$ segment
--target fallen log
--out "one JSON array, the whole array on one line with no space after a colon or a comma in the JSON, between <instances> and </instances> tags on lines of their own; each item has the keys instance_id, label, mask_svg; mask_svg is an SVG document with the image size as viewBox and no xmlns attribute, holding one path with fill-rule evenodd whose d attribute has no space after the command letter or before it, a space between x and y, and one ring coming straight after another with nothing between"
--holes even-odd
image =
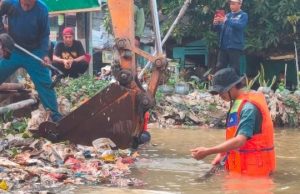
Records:
<instances>
[{"instance_id":1,"label":"fallen log","mask_svg":"<svg viewBox=\"0 0 300 194\"><path fill-rule=\"evenodd\" d=\"M23 94L32 92L32 90L26 89L23 89L19 90L4 90L6 91L0 90L0 95L12 95L16 94L23 95Z\"/></svg>"},{"instance_id":2,"label":"fallen log","mask_svg":"<svg viewBox=\"0 0 300 194\"><path fill-rule=\"evenodd\" d=\"M24 90L25 88L24 84L18 83L2 83L0 86L0 91L15 90Z\"/></svg>"},{"instance_id":3,"label":"fallen log","mask_svg":"<svg viewBox=\"0 0 300 194\"><path fill-rule=\"evenodd\" d=\"M11 104L1 107L0 108L0 114L7 113L5 112L11 111L18 110L23 108L34 104L38 102L37 101L36 99L28 99L26 100L25 100Z\"/></svg>"}]
</instances>

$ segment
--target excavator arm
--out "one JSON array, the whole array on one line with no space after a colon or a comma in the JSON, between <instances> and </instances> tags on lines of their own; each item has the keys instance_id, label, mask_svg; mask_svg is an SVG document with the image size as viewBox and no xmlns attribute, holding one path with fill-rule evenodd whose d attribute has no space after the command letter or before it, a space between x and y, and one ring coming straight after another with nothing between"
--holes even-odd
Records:
<instances>
[{"instance_id":1,"label":"excavator arm","mask_svg":"<svg viewBox=\"0 0 300 194\"><path fill-rule=\"evenodd\" d=\"M119 53L120 59L120 65L123 70L127 70L131 71L133 77L136 77L136 73L135 54L143 57L152 62L154 66L152 71L152 75L150 79L148 92L154 97L155 95L159 80L160 75L165 68L167 64L165 57L162 51L162 46L158 18L156 2L155 0L150 0L150 5L152 13L153 23L154 28L156 36L156 46L158 51L155 56L153 56L136 47L134 43L135 39L134 28L134 0L128 0L124 1L120 0L108 0L108 5L112 21L114 34L116 42L116 47Z\"/></svg>"},{"instance_id":2,"label":"excavator arm","mask_svg":"<svg viewBox=\"0 0 300 194\"><path fill-rule=\"evenodd\" d=\"M157 54L153 56L143 51L135 46L134 21L134 0L108 0L108 6L112 21L115 43L114 61L112 65L112 72L118 82L112 84L97 94L84 104L61 120L57 123L46 121L39 126L38 134L54 142L67 140L76 144L91 145L93 140L103 137L110 138L118 147L123 148L131 147L134 138L139 136L143 129L144 113L154 106L155 102L155 95L158 85L159 79L167 64L166 60L162 52L161 43L161 38L159 32L158 17L156 4L156 0L150 0L150 4L153 17L154 30L156 33L156 42ZM141 56L153 63L153 68L147 92L142 88L137 77L137 70L135 60L136 54Z\"/></svg>"}]
</instances>

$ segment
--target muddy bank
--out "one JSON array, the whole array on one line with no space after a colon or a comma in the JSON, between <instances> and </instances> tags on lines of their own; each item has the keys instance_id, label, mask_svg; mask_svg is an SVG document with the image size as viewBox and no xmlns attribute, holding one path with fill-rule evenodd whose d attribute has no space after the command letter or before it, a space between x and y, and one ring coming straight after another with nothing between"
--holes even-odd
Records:
<instances>
[{"instance_id":1,"label":"muddy bank","mask_svg":"<svg viewBox=\"0 0 300 194\"><path fill-rule=\"evenodd\" d=\"M223 128L225 124L226 114L229 107L229 103L225 102L218 96L212 96L205 90L194 90L189 92L185 95L173 94L165 94L158 90L156 97L156 107L150 111L151 115L151 123L157 123L157 127L183 127L188 126L218 128ZM72 79L68 78L64 79L56 89L58 97L59 109L62 114L66 115L78 107L104 88L109 84L109 82L85 75L77 79ZM291 128L300 126L300 96L298 91L292 93L286 90L279 92L273 92L269 89L265 94L273 121L276 127L287 127ZM32 119L30 122L31 127L37 127L39 123L48 117L42 107L41 109L32 112Z\"/></svg>"}]
</instances>

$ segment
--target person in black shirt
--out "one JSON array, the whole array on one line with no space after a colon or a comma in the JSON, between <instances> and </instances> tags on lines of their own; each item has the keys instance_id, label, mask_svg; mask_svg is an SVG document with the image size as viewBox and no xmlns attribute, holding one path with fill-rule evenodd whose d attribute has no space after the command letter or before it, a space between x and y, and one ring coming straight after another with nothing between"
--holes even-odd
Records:
<instances>
[{"instance_id":1,"label":"person in black shirt","mask_svg":"<svg viewBox=\"0 0 300 194\"><path fill-rule=\"evenodd\" d=\"M53 56L55 44L53 43L55 42L49 41L49 43L48 47L49 45L48 50L49 48L48 52L48 56L51 61L53 61Z\"/></svg>"},{"instance_id":2,"label":"person in black shirt","mask_svg":"<svg viewBox=\"0 0 300 194\"><path fill-rule=\"evenodd\" d=\"M84 49L80 41L76 40L74 40L74 32L72 28L68 27L66 27L63 31L63 42L58 42L54 50L53 59L53 65L59 69L63 72L65 76L70 76L68 77L76 78L78 77L86 71L88 67L88 60L85 53Z\"/></svg>"}]
</instances>

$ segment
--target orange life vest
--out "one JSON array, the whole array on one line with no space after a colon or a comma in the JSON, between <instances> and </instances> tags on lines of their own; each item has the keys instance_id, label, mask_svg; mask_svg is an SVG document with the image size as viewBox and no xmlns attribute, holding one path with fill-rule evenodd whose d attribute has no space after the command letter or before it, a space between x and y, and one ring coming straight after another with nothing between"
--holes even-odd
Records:
<instances>
[{"instance_id":1,"label":"orange life vest","mask_svg":"<svg viewBox=\"0 0 300 194\"><path fill-rule=\"evenodd\" d=\"M239 122L240 120L240 114L243 107L246 102L249 102L256 106L260 112L262 116L262 120L261 133L257 134L254 134L252 138L246 141L245 145L236 150L228 151L228 158L226 162L226 167L229 172L234 172L246 175L253 176L267 176L271 174L275 169L275 163L274 140L274 130L272 121L267 104L265 98L263 94L258 92L245 92L236 99L229 114L227 122L226 137L227 140L232 138L236 136Z\"/></svg>"},{"instance_id":2,"label":"orange life vest","mask_svg":"<svg viewBox=\"0 0 300 194\"><path fill-rule=\"evenodd\" d=\"M150 117L150 113L148 112L147 111L144 115L143 132L144 131L148 131L148 124Z\"/></svg>"}]
</instances>

